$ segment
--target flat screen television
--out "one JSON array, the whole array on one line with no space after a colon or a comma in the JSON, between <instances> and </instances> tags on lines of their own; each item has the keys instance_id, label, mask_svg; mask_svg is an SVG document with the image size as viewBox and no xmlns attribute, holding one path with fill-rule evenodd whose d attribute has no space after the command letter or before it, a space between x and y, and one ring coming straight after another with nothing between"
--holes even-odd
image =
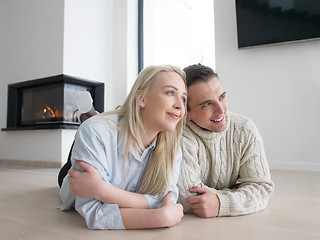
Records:
<instances>
[{"instance_id":1,"label":"flat screen television","mask_svg":"<svg viewBox=\"0 0 320 240\"><path fill-rule=\"evenodd\" d=\"M237 33L238 41L238 47L241 48L263 45L305 40L316 39L320 39L320 0L236 0Z\"/></svg>"}]
</instances>

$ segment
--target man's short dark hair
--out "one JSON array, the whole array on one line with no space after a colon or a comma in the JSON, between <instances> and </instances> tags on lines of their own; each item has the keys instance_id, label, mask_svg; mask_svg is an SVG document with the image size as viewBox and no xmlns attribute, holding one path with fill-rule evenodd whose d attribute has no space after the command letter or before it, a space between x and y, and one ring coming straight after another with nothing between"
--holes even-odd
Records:
<instances>
[{"instance_id":1,"label":"man's short dark hair","mask_svg":"<svg viewBox=\"0 0 320 240\"><path fill-rule=\"evenodd\" d=\"M187 87L188 87L198 82L205 82L209 81L212 77L218 77L218 75L209 67L199 64L193 64L195 65L191 65L183 69L186 74Z\"/></svg>"}]
</instances>

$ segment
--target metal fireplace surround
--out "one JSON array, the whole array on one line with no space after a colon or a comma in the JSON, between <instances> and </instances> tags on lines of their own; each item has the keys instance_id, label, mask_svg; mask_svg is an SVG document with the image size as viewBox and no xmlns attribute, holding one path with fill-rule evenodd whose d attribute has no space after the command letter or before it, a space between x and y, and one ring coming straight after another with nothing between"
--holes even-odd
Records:
<instances>
[{"instance_id":1,"label":"metal fireplace surround","mask_svg":"<svg viewBox=\"0 0 320 240\"><path fill-rule=\"evenodd\" d=\"M90 91L93 101L93 105L98 112L104 112L104 83L92 81L62 74L55 76L26 81L8 85L7 120L7 127L2 129L3 131L18 130L49 129L77 129L80 124L80 122L77 116L78 107L74 99L75 96L82 91Z\"/></svg>"}]
</instances>

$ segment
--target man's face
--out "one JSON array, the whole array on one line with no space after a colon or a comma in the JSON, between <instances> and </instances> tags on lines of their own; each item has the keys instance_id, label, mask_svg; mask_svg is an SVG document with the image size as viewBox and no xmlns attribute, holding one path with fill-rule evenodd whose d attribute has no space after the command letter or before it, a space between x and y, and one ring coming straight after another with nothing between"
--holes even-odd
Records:
<instances>
[{"instance_id":1,"label":"man's face","mask_svg":"<svg viewBox=\"0 0 320 240\"><path fill-rule=\"evenodd\" d=\"M220 81L217 77L213 77L206 82L198 82L188 87L188 100L189 110L187 115L187 119L192 121L200 127L207 130L218 133L224 131L226 128L226 122L227 106L226 93Z\"/></svg>"}]
</instances>

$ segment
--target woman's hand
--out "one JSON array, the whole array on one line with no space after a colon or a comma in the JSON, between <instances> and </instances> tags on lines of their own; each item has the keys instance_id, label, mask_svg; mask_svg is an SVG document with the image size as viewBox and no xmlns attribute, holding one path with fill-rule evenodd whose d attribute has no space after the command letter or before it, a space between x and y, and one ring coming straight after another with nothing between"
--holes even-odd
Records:
<instances>
[{"instance_id":1,"label":"woman's hand","mask_svg":"<svg viewBox=\"0 0 320 240\"><path fill-rule=\"evenodd\" d=\"M173 193L171 192L170 192L164 197L163 201L161 209L160 208L162 215L161 213L161 218L163 221L163 223L161 225L164 227L170 227L174 226L180 222L184 214L183 213L183 208L181 204L177 203L173 203L172 200Z\"/></svg>"},{"instance_id":2,"label":"woman's hand","mask_svg":"<svg viewBox=\"0 0 320 240\"><path fill-rule=\"evenodd\" d=\"M173 194L174 193L170 192L164 197L161 208L153 209L131 208L120 208L121 217L124 225L126 229L143 229L152 228L167 227L171 227L177 225L181 220L183 216L183 208L181 204L176 204L171 201Z\"/></svg>"},{"instance_id":3,"label":"woman's hand","mask_svg":"<svg viewBox=\"0 0 320 240\"><path fill-rule=\"evenodd\" d=\"M102 193L107 190L109 184L104 181L97 170L95 168L88 164L82 161L77 161L78 165L85 170L85 172L81 172L73 169L68 170L69 175L68 180L69 180L72 191L75 195L87 198L91 198L95 199L100 200L100 193Z\"/></svg>"}]
</instances>

